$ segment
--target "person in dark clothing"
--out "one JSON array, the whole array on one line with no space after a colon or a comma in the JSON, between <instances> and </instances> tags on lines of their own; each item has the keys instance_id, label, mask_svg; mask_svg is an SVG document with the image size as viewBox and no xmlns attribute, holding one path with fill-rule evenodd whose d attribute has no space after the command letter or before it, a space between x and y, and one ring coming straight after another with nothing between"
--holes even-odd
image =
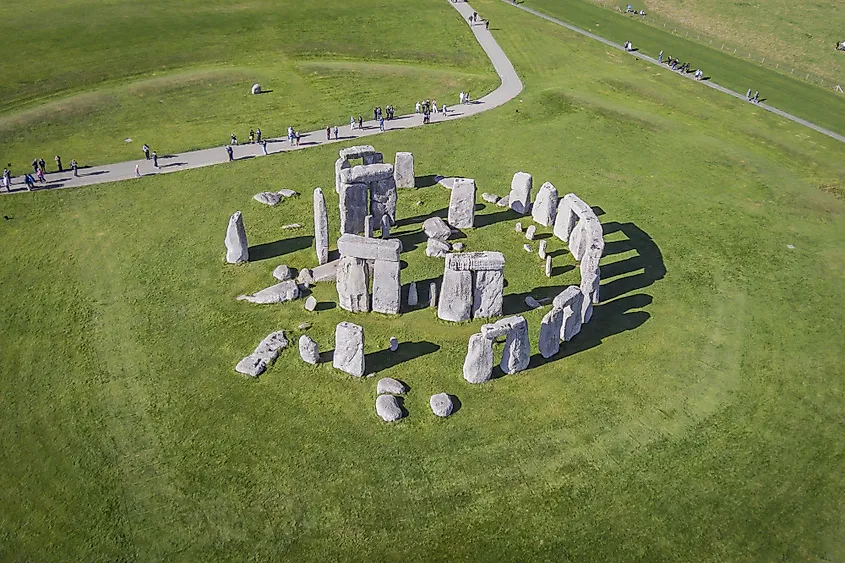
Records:
<instances>
[{"instance_id":1,"label":"person in dark clothing","mask_svg":"<svg viewBox=\"0 0 845 563\"><path fill-rule=\"evenodd\" d=\"M254 143L255 138L255 134L254 130L250 129L249 134L249 143L252 144Z\"/></svg>"},{"instance_id":2,"label":"person in dark clothing","mask_svg":"<svg viewBox=\"0 0 845 563\"><path fill-rule=\"evenodd\" d=\"M145 160L150 160L150 148L146 143L142 146L142 150L145 156Z\"/></svg>"},{"instance_id":3,"label":"person in dark clothing","mask_svg":"<svg viewBox=\"0 0 845 563\"><path fill-rule=\"evenodd\" d=\"M27 173L24 178L26 186L28 191L32 191L35 185L35 183L34 179L31 175Z\"/></svg>"},{"instance_id":4,"label":"person in dark clothing","mask_svg":"<svg viewBox=\"0 0 845 563\"><path fill-rule=\"evenodd\" d=\"M258 143L261 143L262 139L262 133L259 127L257 130L256 128L256 139Z\"/></svg>"},{"instance_id":5,"label":"person in dark clothing","mask_svg":"<svg viewBox=\"0 0 845 563\"><path fill-rule=\"evenodd\" d=\"M33 173L37 173L38 169L38 160L36 159L34 159L31 164L33 171Z\"/></svg>"},{"instance_id":6,"label":"person in dark clothing","mask_svg":"<svg viewBox=\"0 0 845 563\"><path fill-rule=\"evenodd\" d=\"M46 163L43 158L40 158L38 162L39 167L42 173L46 173Z\"/></svg>"},{"instance_id":7,"label":"person in dark clothing","mask_svg":"<svg viewBox=\"0 0 845 563\"><path fill-rule=\"evenodd\" d=\"M230 136L231 140L231 145L238 145L238 141L236 136L233 132Z\"/></svg>"},{"instance_id":8,"label":"person in dark clothing","mask_svg":"<svg viewBox=\"0 0 845 563\"><path fill-rule=\"evenodd\" d=\"M488 20L486 20L485 23L485 29L489 29L489 25L490 21Z\"/></svg>"},{"instance_id":9,"label":"person in dark clothing","mask_svg":"<svg viewBox=\"0 0 845 563\"><path fill-rule=\"evenodd\" d=\"M231 145L227 145L226 147L226 151L228 156L228 160L231 161L233 161L234 160L233 155L233 149Z\"/></svg>"},{"instance_id":10,"label":"person in dark clothing","mask_svg":"<svg viewBox=\"0 0 845 563\"><path fill-rule=\"evenodd\" d=\"M358 126L359 130L362 129L363 125L363 121L362 116L359 115L358 120Z\"/></svg>"},{"instance_id":11,"label":"person in dark clothing","mask_svg":"<svg viewBox=\"0 0 845 563\"><path fill-rule=\"evenodd\" d=\"M73 172L74 177L78 177L78 164L76 160L72 158L70 166Z\"/></svg>"},{"instance_id":12,"label":"person in dark clothing","mask_svg":"<svg viewBox=\"0 0 845 563\"><path fill-rule=\"evenodd\" d=\"M156 152L154 150L152 153L152 158L154 166L154 167L159 168L158 161L158 157Z\"/></svg>"},{"instance_id":13,"label":"person in dark clothing","mask_svg":"<svg viewBox=\"0 0 845 563\"><path fill-rule=\"evenodd\" d=\"M55 161L57 166L58 172L62 172L63 170L61 157L57 154L54 158Z\"/></svg>"}]
</instances>

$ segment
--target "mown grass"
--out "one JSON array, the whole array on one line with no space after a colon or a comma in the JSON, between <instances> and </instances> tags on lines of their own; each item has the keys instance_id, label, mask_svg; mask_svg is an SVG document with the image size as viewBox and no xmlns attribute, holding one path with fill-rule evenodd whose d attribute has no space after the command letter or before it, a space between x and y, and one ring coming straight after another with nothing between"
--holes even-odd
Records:
<instances>
[{"instance_id":1,"label":"mown grass","mask_svg":"<svg viewBox=\"0 0 845 563\"><path fill-rule=\"evenodd\" d=\"M335 307L308 314L299 302L262 308L233 300L237 294L267 286L275 265L312 266L310 189L327 186L332 233L338 224L333 182L334 148L324 147L130 182L1 198L5 247L0 262L0 421L0 559L239 560L753 561L842 559L843 454L838 447L843 417L842 348L845 203L820 187L843 185L843 147L835 141L610 50L495 1L484 5L527 88L519 98L492 112L451 123L390 133L372 140L388 157L398 150L414 151L418 176L457 175L476 177L480 190L504 194L514 171L526 170L599 208L608 243L603 265L602 302L591 325L551 363L533 361L531 370L473 387L459 377L467 338L481 324L446 325L425 308L395 318L347 314ZM376 378L355 381L325 365L307 367L292 346L258 382L236 376L231 367L269 332L283 327L295 341L305 320L323 350L331 350L334 323L351 319L365 326L370 369L408 382L407 420L387 426L374 415ZM507 255L508 311L519 311L523 295L545 296L578 279L572 262L551 237L556 273L546 280L539 257L525 253L512 216L488 204L479 210L480 227L463 238L470 250L499 249ZM440 275L442 261L426 258L418 220L446 208L449 193L437 185L401 193L398 235L404 238L404 283ZM237 267L224 264L222 239L229 214L242 209L251 245L273 244L275 256ZM443 391L457 395L463 406L450 419L438 420L428 411L428 396ZM271 210L251 200L252 193L282 187L298 189L303 195ZM535 354L541 311L527 312ZM391 334L403 342L397 359L383 351ZM314 289L321 303L335 301L329 284ZM292 221L305 225L299 232L279 229Z\"/></svg>"}]
</instances>

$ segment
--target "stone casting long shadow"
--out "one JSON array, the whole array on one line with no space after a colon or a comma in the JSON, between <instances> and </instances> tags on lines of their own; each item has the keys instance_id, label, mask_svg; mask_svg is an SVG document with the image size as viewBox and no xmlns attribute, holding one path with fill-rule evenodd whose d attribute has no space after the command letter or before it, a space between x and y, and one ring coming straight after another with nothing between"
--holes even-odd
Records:
<instances>
[{"instance_id":1,"label":"stone casting long shadow","mask_svg":"<svg viewBox=\"0 0 845 563\"><path fill-rule=\"evenodd\" d=\"M249 247L249 261L252 262L273 258L311 247L314 236L300 236L292 238L279 240L274 242L261 244Z\"/></svg>"},{"instance_id":2,"label":"stone casting long shadow","mask_svg":"<svg viewBox=\"0 0 845 563\"><path fill-rule=\"evenodd\" d=\"M366 355L365 362L367 372L370 373L382 371L403 363L435 352L439 350L440 346L431 342L425 341L418 341L416 342L400 342L397 351L393 352L388 349L383 350Z\"/></svg>"}]
</instances>

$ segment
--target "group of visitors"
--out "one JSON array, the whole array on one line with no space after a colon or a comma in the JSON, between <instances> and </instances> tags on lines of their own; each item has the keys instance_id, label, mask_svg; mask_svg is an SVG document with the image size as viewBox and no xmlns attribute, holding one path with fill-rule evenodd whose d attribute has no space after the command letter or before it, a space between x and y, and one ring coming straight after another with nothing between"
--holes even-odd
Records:
<instances>
[{"instance_id":1,"label":"group of visitors","mask_svg":"<svg viewBox=\"0 0 845 563\"><path fill-rule=\"evenodd\" d=\"M150 147L145 143L142 147L143 152L146 160L152 160L154 168L159 168L158 161L158 157L156 152L154 151L151 152ZM140 176L140 170L138 166L136 166L136 176Z\"/></svg>"},{"instance_id":2,"label":"group of visitors","mask_svg":"<svg viewBox=\"0 0 845 563\"><path fill-rule=\"evenodd\" d=\"M623 48L628 52L632 52L634 49L632 43L629 41L625 41L623 45Z\"/></svg>"},{"instance_id":3,"label":"group of visitors","mask_svg":"<svg viewBox=\"0 0 845 563\"><path fill-rule=\"evenodd\" d=\"M837 41L836 46L836 50L841 51L845 51L845 40L841 41Z\"/></svg>"},{"instance_id":4,"label":"group of visitors","mask_svg":"<svg viewBox=\"0 0 845 563\"><path fill-rule=\"evenodd\" d=\"M46 183L46 161L42 158L36 158L31 162L32 172L28 172L23 175L25 187L30 191L35 187L37 183ZM11 171L12 167L11 163L7 163L0 178L0 187L5 188L6 192L11 192L12 182L13 177ZM61 156L55 154L54 159L58 172L64 172ZM78 177L78 162L74 159L69 163L74 177Z\"/></svg>"},{"instance_id":5,"label":"group of visitors","mask_svg":"<svg viewBox=\"0 0 845 563\"><path fill-rule=\"evenodd\" d=\"M354 117L355 116L350 116L350 130L354 130L356 127L356 121ZM357 121L357 128L359 129L363 129L363 120L362 116L359 115Z\"/></svg>"},{"instance_id":6,"label":"group of visitors","mask_svg":"<svg viewBox=\"0 0 845 563\"><path fill-rule=\"evenodd\" d=\"M759 104L759 91L755 91L753 95L754 96L752 96L750 87L747 91L746 96L746 100L753 103L758 104Z\"/></svg>"},{"instance_id":7,"label":"group of visitors","mask_svg":"<svg viewBox=\"0 0 845 563\"><path fill-rule=\"evenodd\" d=\"M327 125L326 130L326 139L331 141L332 137L332 132L334 135L334 139L337 140L339 139L339 134L337 125L332 128L332 127Z\"/></svg>"},{"instance_id":8,"label":"group of visitors","mask_svg":"<svg viewBox=\"0 0 845 563\"><path fill-rule=\"evenodd\" d=\"M469 104L471 100L469 92L461 92L459 96L460 104Z\"/></svg>"},{"instance_id":9,"label":"group of visitors","mask_svg":"<svg viewBox=\"0 0 845 563\"><path fill-rule=\"evenodd\" d=\"M468 16L468 22L472 25L481 21L483 21L485 25L485 29L489 29L489 20L484 20L480 19L477 12L473 12L472 16Z\"/></svg>"},{"instance_id":10,"label":"group of visitors","mask_svg":"<svg viewBox=\"0 0 845 563\"><path fill-rule=\"evenodd\" d=\"M626 9L625 13L630 13L636 15L645 16L646 14L644 10L643 9L637 10L633 9L631 5L629 4Z\"/></svg>"},{"instance_id":11,"label":"group of visitors","mask_svg":"<svg viewBox=\"0 0 845 563\"><path fill-rule=\"evenodd\" d=\"M685 74L691 72L691 66L689 62L682 63L676 58L669 55L666 60L666 64L673 70ZM703 77L703 71L699 68L694 73L694 78L700 81ZM658 55L658 63L663 64L663 50Z\"/></svg>"}]
</instances>

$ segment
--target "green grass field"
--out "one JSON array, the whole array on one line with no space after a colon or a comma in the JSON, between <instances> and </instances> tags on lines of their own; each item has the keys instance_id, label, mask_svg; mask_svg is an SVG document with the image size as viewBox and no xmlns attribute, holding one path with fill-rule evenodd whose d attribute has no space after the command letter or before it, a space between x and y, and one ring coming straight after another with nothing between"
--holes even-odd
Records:
<instances>
[{"instance_id":1,"label":"green grass field","mask_svg":"<svg viewBox=\"0 0 845 563\"><path fill-rule=\"evenodd\" d=\"M515 171L524 169L599 208L608 246L602 262L602 302L585 331L548 364L534 359L530 370L474 387L460 377L467 338L481 323L446 324L425 308L395 318L347 314L336 307L308 314L301 302L263 307L235 301L236 295L270 285L275 265L313 266L310 192L317 185L327 192L332 232L339 225L333 183L335 148L323 147L129 182L0 198L3 251L0 260L0 560L569 561L836 561L844 558L842 508L845 461L840 444L845 410L841 363L845 264L845 147L840 143L521 12L497 0L480 0L472 5L494 22L494 34L526 84L522 95L497 110L459 121L371 138L388 159L398 150L413 151L420 180L439 174L475 177L480 191L504 194ZM408 382L407 419L389 426L374 411L376 378L354 380L325 365L310 367L300 361L294 345L257 382L234 374L233 365L272 330L286 329L294 343L304 320L323 351L331 350L333 327L342 319L365 326L369 369ZM485 203L465 241L468 250L500 249L507 256L506 310L519 312L524 295L546 296L579 279L574 263L554 237L555 273L545 279L540 259L523 251L513 216ZM400 193L398 234L405 244L403 284L441 275L442 260L426 258L420 220L447 207L448 191L435 185ZM223 239L228 216L242 209L255 260L240 267L223 264ZM460 397L461 409L445 421L431 415L427 397L442 390ZM286 186L303 194L271 210L252 201L252 193ZM459 19L445 17L430 29L434 37L466 37ZM441 2L429 0L406 6L410 18L441 10ZM534 353L543 310L527 312ZM319 285L314 293L323 304L337 299L332 285ZM396 356L384 352L391 334L403 342ZM465 40L466 57L481 61L481 49ZM305 225L299 232L279 229L292 221ZM292 91L286 104L309 103Z\"/></svg>"}]
</instances>

